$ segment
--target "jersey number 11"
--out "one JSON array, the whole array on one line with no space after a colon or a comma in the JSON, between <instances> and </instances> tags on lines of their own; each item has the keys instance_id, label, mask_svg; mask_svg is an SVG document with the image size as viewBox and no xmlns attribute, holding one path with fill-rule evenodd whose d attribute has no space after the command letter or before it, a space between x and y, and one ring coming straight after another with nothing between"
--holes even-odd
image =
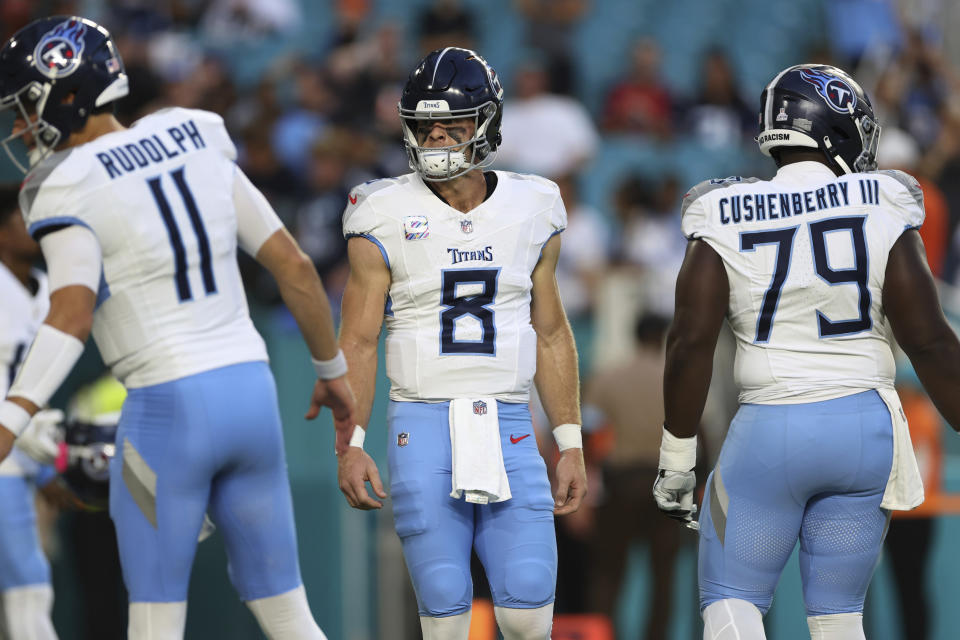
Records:
<instances>
[{"instance_id":1,"label":"jersey number 11","mask_svg":"<svg viewBox=\"0 0 960 640\"><path fill-rule=\"evenodd\" d=\"M181 303L194 299L188 277L186 251L180 231L161 183L162 176L157 176L147 180L165 226L174 255L175 277L178 298ZM180 167L169 173L180 195L190 220L197 242L200 258L200 268L205 291L208 295L217 292L212 266L212 258L209 239L192 193L184 178L184 168Z\"/></svg>"}]
</instances>

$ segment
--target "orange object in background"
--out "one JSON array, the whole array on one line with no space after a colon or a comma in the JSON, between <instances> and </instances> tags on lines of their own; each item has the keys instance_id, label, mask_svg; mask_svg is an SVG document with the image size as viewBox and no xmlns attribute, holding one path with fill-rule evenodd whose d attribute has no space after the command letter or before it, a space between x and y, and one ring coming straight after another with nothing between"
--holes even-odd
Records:
<instances>
[{"instance_id":1,"label":"orange object in background","mask_svg":"<svg viewBox=\"0 0 960 640\"><path fill-rule=\"evenodd\" d=\"M555 616L552 634L552 640L614 640L614 630L610 619L601 614L565 614Z\"/></svg>"},{"instance_id":2,"label":"orange object in background","mask_svg":"<svg viewBox=\"0 0 960 640\"><path fill-rule=\"evenodd\" d=\"M468 640L497 640L497 627L495 619L494 607L492 601L485 599L474 599L472 603L472 609L470 626Z\"/></svg>"},{"instance_id":3,"label":"orange object in background","mask_svg":"<svg viewBox=\"0 0 960 640\"><path fill-rule=\"evenodd\" d=\"M960 495L943 493L942 477L943 455L941 440L943 428L943 420L929 398L925 393L907 385L900 385L897 389L908 424L912 442L924 486L925 500L919 507L910 511L892 511L892 518L931 517L950 514L960 514Z\"/></svg>"}]
</instances>

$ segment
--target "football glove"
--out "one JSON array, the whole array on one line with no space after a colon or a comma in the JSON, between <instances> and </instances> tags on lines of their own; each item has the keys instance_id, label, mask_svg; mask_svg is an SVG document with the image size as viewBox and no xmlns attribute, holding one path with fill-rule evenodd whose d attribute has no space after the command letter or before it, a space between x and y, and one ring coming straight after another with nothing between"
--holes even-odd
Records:
<instances>
[{"instance_id":1,"label":"football glove","mask_svg":"<svg viewBox=\"0 0 960 640\"><path fill-rule=\"evenodd\" d=\"M697 505L692 501L696 485L696 477L693 471L680 472L660 469L653 488L653 494L659 509L667 516L686 522L692 522L697 511Z\"/></svg>"},{"instance_id":2,"label":"football glove","mask_svg":"<svg viewBox=\"0 0 960 640\"><path fill-rule=\"evenodd\" d=\"M26 428L16 440L17 448L34 460L42 464L53 464L59 453L62 438L60 428L64 418L63 412L55 409L40 410L35 414Z\"/></svg>"},{"instance_id":3,"label":"football glove","mask_svg":"<svg viewBox=\"0 0 960 640\"><path fill-rule=\"evenodd\" d=\"M653 487L653 494L658 507L665 515L683 521L691 528L696 528L694 517L698 509L694 501L694 493L696 486L696 477L693 469L696 459L697 437L677 438L664 427L662 437L657 477Z\"/></svg>"}]
</instances>

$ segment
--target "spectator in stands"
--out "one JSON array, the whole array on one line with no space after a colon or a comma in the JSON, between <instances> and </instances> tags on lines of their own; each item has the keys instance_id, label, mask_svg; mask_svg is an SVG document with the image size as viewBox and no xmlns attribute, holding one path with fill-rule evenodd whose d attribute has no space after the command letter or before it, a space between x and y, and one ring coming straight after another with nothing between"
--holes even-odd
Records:
<instances>
[{"instance_id":1,"label":"spectator in stands","mask_svg":"<svg viewBox=\"0 0 960 640\"><path fill-rule=\"evenodd\" d=\"M641 285L644 289L643 296L647 306L669 317L673 314L674 284L684 255L686 242L680 228L680 219L677 203L681 201L676 176L668 175L653 183L649 183L636 176L628 177L617 190L616 198L618 215L623 226L620 236L620 255L628 263L640 267L642 271Z\"/></svg>"},{"instance_id":2,"label":"spectator in stands","mask_svg":"<svg viewBox=\"0 0 960 640\"><path fill-rule=\"evenodd\" d=\"M743 100L729 59L723 50L715 48L707 51L702 60L698 95L682 108L683 131L692 134L698 142L709 148L717 148L740 145L747 135L754 136L756 127L756 114Z\"/></svg>"},{"instance_id":3,"label":"spectator in stands","mask_svg":"<svg viewBox=\"0 0 960 640\"><path fill-rule=\"evenodd\" d=\"M610 252L610 234L606 221L600 212L580 200L577 183L579 175L573 174L556 178L567 212L567 226L563 240L563 251L558 263L557 278L564 307L571 323L589 319L594 303L594 295L599 280L607 266ZM589 345L581 342L579 346L582 351Z\"/></svg>"},{"instance_id":4,"label":"spectator in stands","mask_svg":"<svg viewBox=\"0 0 960 640\"><path fill-rule=\"evenodd\" d=\"M424 55L431 51L449 46L454 46L470 49L475 49L475 20L473 14L463 6L461 0L435 0L432 4L422 10L415 23L419 28L419 51Z\"/></svg>"},{"instance_id":5,"label":"spectator in stands","mask_svg":"<svg viewBox=\"0 0 960 640\"><path fill-rule=\"evenodd\" d=\"M235 44L245 40L260 39L269 36L289 36L296 32L303 20L300 4L295 0L212 0L202 18L202 27L205 38L209 41L221 45Z\"/></svg>"},{"instance_id":6,"label":"spectator in stands","mask_svg":"<svg viewBox=\"0 0 960 640\"><path fill-rule=\"evenodd\" d=\"M609 441L603 466L602 499L597 509L595 533L592 544L590 589L592 609L614 618L627 565L628 552L632 542L640 540L648 545L653 589L643 638L647 640L665 640L672 607L672 589L676 555L683 539L674 522L658 516L656 505L642 494L649 490L647 478L656 474L659 452L659 438L664 418L663 391L664 339L669 322L668 317L650 314L637 319L635 331L636 350L623 362L601 369L587 381L584 399L584 417L591 416L609 431ZM690 534L688 542L692 544L696 538Z\"/></svg>"},{"instance_id":7,"label":"spectator in stands","mask_svg":"<svg viewBox=\"0 0 960 640\"><path fill-rule=\"evenodd\" d=\"M510 94L516 96L504 112L502 127L503 142L499 148L496 166L553 178L575 172L592 160L598 145L598 133L583 104L571 97L549 93L547 73L543 57L531 52L527 54L516 70L514 90Z\"/></svg>"},{"instance_id":8,"label":"spectator in stands","mask_svg":"<svg viewBox=\"0 0 960 640\"><path fill-rule=\"evenodd\" d=\"M661 57L659 45L651 38L641 38L634 44L630 53L628 67L623 78L616 82L608 94L603 110L602 126L605 130L615 132L647 134L666 139L672 134L673 97L660 78Z\"/></svg>"},{"instance_id":9,"label":"spectator in stands","mask_svg":"<svg viewBox=\"0 0 960 640\"><path fill-rule=\"evenodd\" d=\"M307 63L300 63L293 69L296 86L296 104L281 114L272 130L272 139L277 155L285 166L305 180L310 161L313 144L324 132L336 103L331 95L332 91L321 71Z\"/></svg>"},{"instance_id":10,"label":"spectator in stands","mask_svg":"<svg viewBox=\"0 0 960 640\"><path fill-rule=\"evenodd\" d=\"M925 248L927 260L933 275L938 278L942 278L949 239L949 212L944 194L936 183L924 175L919 148L915 140L907 133L895 127L884 127L878 149L878 164L881 169L897 169L907 172L916 178L922 190L924 198L925 220L919 231Z\"/></svg>"},{"instance_id":11,"label":"spectator in stands","mask_svg":"<svg viewBox=\"0 0 960 640\"><path fill-rule=\"evenodd\" d=\"M346 278L346 242L340 232L342 214L353 180L347 178L350 162L353 136L345 130L331 129L312 145L307 177L309 194L295 215L295 236L302 249L313 261L324 282L331 301L339 300Z\"/></svg>"},{"instance_id":12,"label":"spectator in stands","mask_svg":"<svg viewBox=\"0 0 960 640\"><path fill-rule=\"evenodd\" d=\"M574 93L576 72L571 53L573 49L573 34L581 18L589 8L590 0L514 0L514 6L526 22L526 45L545 54L545 71L547 76L549 91L556 94L569 95Z\"/></svg>"}]
</instances>

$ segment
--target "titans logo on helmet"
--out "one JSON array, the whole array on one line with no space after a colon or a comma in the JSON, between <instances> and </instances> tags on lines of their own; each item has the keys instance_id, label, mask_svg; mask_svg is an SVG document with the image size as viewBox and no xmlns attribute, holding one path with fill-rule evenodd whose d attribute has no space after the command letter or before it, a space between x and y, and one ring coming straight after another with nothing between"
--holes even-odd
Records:
<instances>
[{"instance_id":1,"label":"titans logo on helmet","mask_svg":"<svg viewBox=\"0 0 960 640\"><path fill-rule=\"evenodd\" d=\"M831 109L839 113L850 114L856 108L857 100L856 94L850 85L839 77L808 69L801 69L800 74L802 79L816 87L819 94Z\"/></svg>"},{"instance_id":2,"label":"titans logo on helmet","mask_svg":"<svg viewBox=\"0 0 960 640\"><path fill-rule=\"evenodd\" d=\"M43 74L52 79L62 78L71 75L79 65L85 44L83 38L86 28L82 21L71 19L62 23L41 37L34 51L34 64Z\"/></svg>"}]
</instances>

